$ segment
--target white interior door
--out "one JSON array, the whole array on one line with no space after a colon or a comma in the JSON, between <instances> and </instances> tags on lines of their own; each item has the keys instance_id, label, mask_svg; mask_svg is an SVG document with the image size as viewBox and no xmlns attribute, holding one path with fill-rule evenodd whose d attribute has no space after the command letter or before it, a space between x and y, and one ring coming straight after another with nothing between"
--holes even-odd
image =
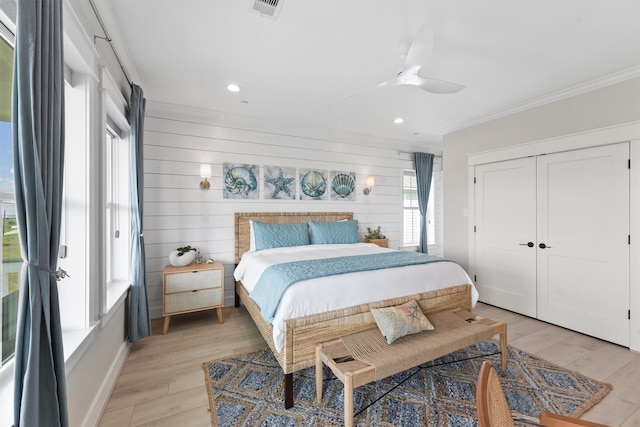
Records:
<instances>
[{"instance_id":1,"label":"white interior door","mask_svg":"<svg viewBox=\"0 0 640 427\"><path fill-rule=\"evenodd\" d=\"M629 171L628 167L629 143L618 144L547 155L538 157L537 211L538 229L537 313L539 319L626 346L629 346L629 322L627 315L629 304Z\"/></svg>"},{"instance_id":2,"label":"white interior door","mask_svg":"<svg viewBox=\"0 0 640 427\"><path fill-rule=\"evenodd\" d=\"M536 317L536 207L536 171L535 158L526 158L476 166L475 171L475 271L474 275L481 301L530 316Z\"/></svg>"}]
</instances>

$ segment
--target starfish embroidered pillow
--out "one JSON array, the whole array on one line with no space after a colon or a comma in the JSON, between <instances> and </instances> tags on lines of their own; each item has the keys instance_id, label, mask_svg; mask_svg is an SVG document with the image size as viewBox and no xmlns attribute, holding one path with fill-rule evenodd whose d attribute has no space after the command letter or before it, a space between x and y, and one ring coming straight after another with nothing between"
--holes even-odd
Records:
<instances>
[{"instance_id":1,"label":"starfish embroidered pillow","mask_svg":"<svg viewBox=\"0 0 640 427\"><path fill-rule=\"evenodd\" d=\"M376 309L372 307L371 312L380 330L384 336L388 344L391 344L400 337L420 332L426 330L433 330L434 327L422 312L418 304L414 299L401 305Z\"/></svg>"}]
</instances>

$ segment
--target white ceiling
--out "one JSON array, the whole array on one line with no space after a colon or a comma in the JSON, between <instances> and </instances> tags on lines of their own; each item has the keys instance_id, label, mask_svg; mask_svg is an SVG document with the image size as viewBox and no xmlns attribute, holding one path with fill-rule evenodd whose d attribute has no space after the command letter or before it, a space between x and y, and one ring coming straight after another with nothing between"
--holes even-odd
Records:
<instances>
[{"instance_id":1,"label":"white ceiling","mask_svg":"<svg viewBox=\"0 0 640 427\"><path fill-rule=\"evenodd\" d=\"M640 0L324 0L316 2L305 0L285 0L277 21L249 11L254 0L104 0L99 3L112 39L129 75L144 90L147 100L210 110L244 117L387 138L412 143L439 141L443 133L529 106L640 75ZM424 70L431 76L467 85L462 92L447 95L427 93L415 87L375 87L395 76L403 65L402 56L423 24L433 24L435 33L434 50ZM244 89L238 93L227 92L225 85L234 81ZM395 117L404 117L402 126L392 123Z\"/></svg>"}]
</instances>

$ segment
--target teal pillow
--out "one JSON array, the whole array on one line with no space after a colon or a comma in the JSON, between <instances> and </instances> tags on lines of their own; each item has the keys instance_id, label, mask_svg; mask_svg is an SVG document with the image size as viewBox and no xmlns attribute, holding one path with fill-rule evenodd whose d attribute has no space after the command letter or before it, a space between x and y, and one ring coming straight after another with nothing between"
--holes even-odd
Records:
<instances>
[{"instance_id":1,"label":"teal pillow","mask_svg":"<svg viewBox=\"0 0 640 427\"><path fill-rule=\"evenodd\" d=\"M272 248L298 246L305 245L309 245L309 239L308 226L306 223L284 224L270 224L253 221L253 229L254 231L256 251Z\"/></svg>"},{"instance_id":2,"label":"teal pillow","mask_svg":"<svg viewBox=\"0 0 640 427\"><path fill-rule=\"evenodd\" d=\"M310 221L309 226L312 244L334 244L357 243L359 242L358 231L358 220L348 220L347 221L321 222Z\"/></svg>"}]
</instances>

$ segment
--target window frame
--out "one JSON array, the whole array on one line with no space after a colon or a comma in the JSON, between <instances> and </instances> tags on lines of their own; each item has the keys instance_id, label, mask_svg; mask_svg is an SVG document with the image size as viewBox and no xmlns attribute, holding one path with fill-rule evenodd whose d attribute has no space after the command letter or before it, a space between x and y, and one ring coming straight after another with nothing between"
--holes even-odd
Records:
<instances>
[{"instance_id":1,"label":"window frame","mask_svg":"<svg viewBox=\"0 0 640 427\"><path fill-rule=\"evenodd\" d=\"M107 112L106 123L104 130L104 161L102 162L104 182L103 210L103 246L105 257L101 314L103 322L107 322L115 307L124 297L130 285L130 267L129 263L131 227L130 201L129 149L128 126L124 132L112 117L111 112Z\"/></svg>"},{"instance_id":2,"label":"window frame","mask_svg":"<svg viewBox=\"0 0 640 427\"><path fill-rule=\"evenodd\" d=\"M402 178L402 201L403 223L402 243L404 247L417 247L419 244L419 237L420 233L419 226L419 215L420 217L419 207L417 201L417 193L416 196L416 206L406 206L406 201L405 194L407 191L411 191L415 189L414 185L406 186L405 182L406 177L415 181L415 170L412 169L408 170L404 170ZM417 215L418 217L417 230L413 230L415 223L407 221L407 211L412 212L409 216L413 219ZM415 237L416 241L409 241L405 240L407 235L411 235ZM411 231L407 229L411 227Z\"/></svg>"},{"instance_id":3,"label":"window frame","mask_svg":"<svg viewBox=\"0 0 640 427\"><path fill-rule=\"evenodd\" d=\"M433 164L431 187L428 206L428 221L431 226L428 234L430 242L427 247L430 255L443 256L443 188L442 156L435 156ZM419 207L405 207L405 199L404 195L405 191L404 179L408 173L415 177L415 168L403 170L401 182L402 182L402 243L403 247L417 249L419 245L419 241L413 242L405 242L405 236L407 233L407 225L405 212L409 209L418 211L419 216Z\"/></svg>"},{"instance_id":4,"label":"window frame","mask_svg":"<svg viewBox=\"0 0 640 427\"><path fill-rule=\"evenodd\" d=\"M14 49L15 43L15 27L8 16L0 9L0 37L2 41L7 43L11 49ZM15 188L13 193L6 191L0 191L0 213L5 210L1 207L6 203L10 203L15 205ZM4 283L4 259L3 246L0 245L0 273L3 277L0 277L0 286L2 286L2 300L4 297L4 287L9 285ZM4 362L1 353L0 356L0 373L7 370L2 368L14 365L13 364L14 354ZM3 315L3 303L0 301L0 339L2 339L3 327L2 323ZM3 232L4 230L4 216L2 216L2 220ZM0 243L3 245L4 241L4 232ZM11 92L9 92L9 105L11 102ZM18 299L19 297L19 289L18 291ZM18 282L20 279L18 276Z\"/></svg>"}]
</instances>

